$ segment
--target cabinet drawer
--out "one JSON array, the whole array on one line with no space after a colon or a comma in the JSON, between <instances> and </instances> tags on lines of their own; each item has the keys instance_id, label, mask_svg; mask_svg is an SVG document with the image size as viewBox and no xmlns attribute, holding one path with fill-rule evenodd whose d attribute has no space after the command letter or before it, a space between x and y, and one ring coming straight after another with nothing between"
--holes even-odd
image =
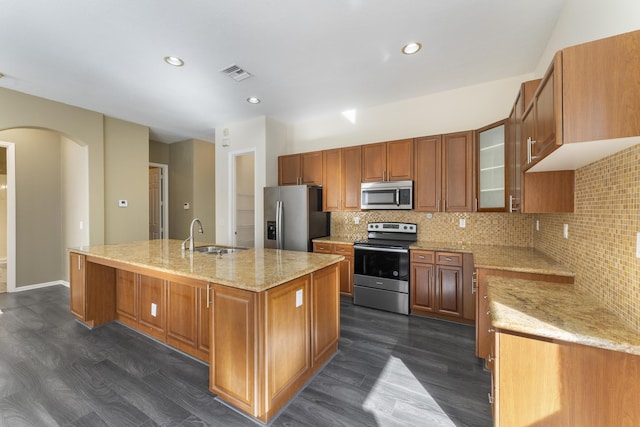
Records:
<instances>
[{"instance_id":1,"label":"cabinet drawer","mask_svg":"<svg viewBox=\"0 0 640 427\"><path fill-rule=\"evenodd\" d=\"M435 252L431 251L413 250L411 252L411 260L410 258L411 263L428 263L433 264L435 257Z\"/></svg>"},{"instance_id":2,"label":"cabinet drawer","mask_svg":"<svg viewBox=\"0 0 640 427\"><path fill-rule=\"evenodd\" d=\"M334 244L333 254L337 254L347 256L353 256L354 254L354 248L352 245L340 244Z\"/></svg>"},{"instance_id":3,"label":"cabinet drawer","mask_svg":"<svg viewBox=\"0 0 640 427\"><path fill-rule=\"evenodd\" d=\"M456 253L440 252L436 252L436 263L440 265L462 266L462 254Z\"/></svg>"},{"instance_id":4,"label":"cabinet drawer","mask_svg":"<svg viewBox=\"0 0 640 427\"><path fill-rule=\"evenodd\" d=\"M333 244L327 243L320 243L314 242L313 245L313 252L331 254L333 249Z\"/></svg>"}]
</instances>

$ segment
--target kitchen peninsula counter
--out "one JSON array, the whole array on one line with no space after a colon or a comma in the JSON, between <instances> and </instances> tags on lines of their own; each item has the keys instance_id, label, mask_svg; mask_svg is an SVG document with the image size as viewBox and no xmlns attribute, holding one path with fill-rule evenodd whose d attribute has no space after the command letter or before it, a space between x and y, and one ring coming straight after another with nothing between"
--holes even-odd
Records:
<instances>
[{"instance_id":1,"label":"kitchen peninsula counter","mask_svg":"<svg viewBox=\"0 0 640 427\"><path fill-rule=\"evenodd\" d=\"M344 256L268 249L250 249L222 254L182 251L179 240L155 240L121 244L82 247L70 250L70 311L82 322L91 327L114 321L118 321L186 353L209 363L209 389L220 400L264 423L271 421L286 404L336 353L340 332L339 266Z\"/></svg>"},{"instance_id":2,"label":"kitchen peninsula counter","mask_svg":"<svg viewBox=\"0 0 640 427\"><path fill-rule=\"evenodd\" d=\"M611 350L640 355L640 334L627 325L617 316L608 310L593 297L576 289L570 285L491 276L488 279L488 294L492 325L497 329L579 344Z\"/></svg>"}]
</instances>

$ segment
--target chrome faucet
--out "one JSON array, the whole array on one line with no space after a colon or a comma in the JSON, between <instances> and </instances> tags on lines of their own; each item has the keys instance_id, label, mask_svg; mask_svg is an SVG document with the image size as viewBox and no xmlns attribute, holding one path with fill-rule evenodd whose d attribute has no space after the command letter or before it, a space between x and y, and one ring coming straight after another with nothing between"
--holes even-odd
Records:
<instances>
[{"instance_id":1,"label":"chrome faucet","mask_svg":"<svg viewBox=\"0 0 640 427\"><path fill-rule=\"evenodd\" d=\"M194 225L197 223L199 227L198 232L203 235L203 228L201 223L199 219L198 218L194 218L191 223L190 226L190 236L182 242L182 250L186 250L186 242L189 241L189 251L193 253L195 245L194 236Z\"/></svg>"}]
</instances>

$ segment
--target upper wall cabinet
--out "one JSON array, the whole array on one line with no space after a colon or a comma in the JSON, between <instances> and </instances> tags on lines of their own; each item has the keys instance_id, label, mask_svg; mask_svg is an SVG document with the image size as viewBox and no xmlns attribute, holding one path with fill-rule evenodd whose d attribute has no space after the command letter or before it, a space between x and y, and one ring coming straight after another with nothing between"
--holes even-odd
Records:
<instances>
[{"instance_id":1,"label":"upper wall cabinet","mask_svg":"<svg viewBox=\"0 0 640 427\"><path fill-rule=\"evenodd\" d=\"M362 182L396 181L413 179L413 139L402 140L371 144L362 145Z\"/></svg>"},{"instance_id":2,"label":"upper wall cabinet","mask_svg":"<svg viewBox=\"0 0 640 427\"><path fill-rule=\"evenodd\" d=\"M323 176L322 167L323 155L321 151L287 155L278 157L278 169L279 173L278 180L278 185L299 185L303 184L314 185L323 185Z\"/></svg>"},{"instance_id":3,"label":"upper wall cabinet","mask_svg":"<svg viewBox=\"0 0 640 427\"><path fill-rule=\"evenodd\" d=\"M525 146L523 170L537 171L575 169L627 147L640 143L640 35L640 31L636 31L567 48L557 53L536 91L532 101L527 107L523 120L523 141L529 141Z\"/></svg>"},{"instance_id":4,"label":"upper wall cabinet","mask_svg":"<svg viewBox=\"0 0 640 427\"><path fill-rule=\"evenodd\" d=\"M492 212L507 211L507 197L508 173L506 161L507 157L506 146L506 121L503 120L485 127L476 131L477 186L476 190L477 198L477 211Z\"/></svg>"},{"instance_id":5,"label":"upper wall cabinet","mask_svg":"<svg viewBox=\"0 0 640 427\"><path fill-rule=\"evenodd\" d=\"M440 212L470 212L474 210L473 202L474 196L474 174L473 131L417 138L415 142L415 178L414 207L415 211Z\"/></svg>"},{"instance_id":6,"label":"upper wall cabinet","mask_svg":"<svg viewBox=\"0 0 640 427\"><path fill-rule=\"evenodd\" d=\"M338 149L327 150L323 151L323 211L327 212L336 211L360 211L361 156L361 146L356 146Z\"/></svg>"}]
</instances>

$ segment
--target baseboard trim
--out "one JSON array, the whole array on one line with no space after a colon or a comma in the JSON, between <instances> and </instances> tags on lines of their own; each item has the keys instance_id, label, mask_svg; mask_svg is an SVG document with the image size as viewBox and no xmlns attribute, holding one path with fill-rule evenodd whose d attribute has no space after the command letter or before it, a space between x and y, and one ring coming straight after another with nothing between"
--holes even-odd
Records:
<instances>
[{"instance_id":1,"label":"baseboard trim","mask_svg":"<svg viewBox=\"0 0 640 427\"><path fill-rule=\"evenodd\" d=\"M61 280L56 281L48 282L43 283L23 286L17 286L11 291L14 292L19 292L37 289L58 285L62 285L68 287L69 287L69 283L65 281Z\"/></svg>"}]
</instances>

